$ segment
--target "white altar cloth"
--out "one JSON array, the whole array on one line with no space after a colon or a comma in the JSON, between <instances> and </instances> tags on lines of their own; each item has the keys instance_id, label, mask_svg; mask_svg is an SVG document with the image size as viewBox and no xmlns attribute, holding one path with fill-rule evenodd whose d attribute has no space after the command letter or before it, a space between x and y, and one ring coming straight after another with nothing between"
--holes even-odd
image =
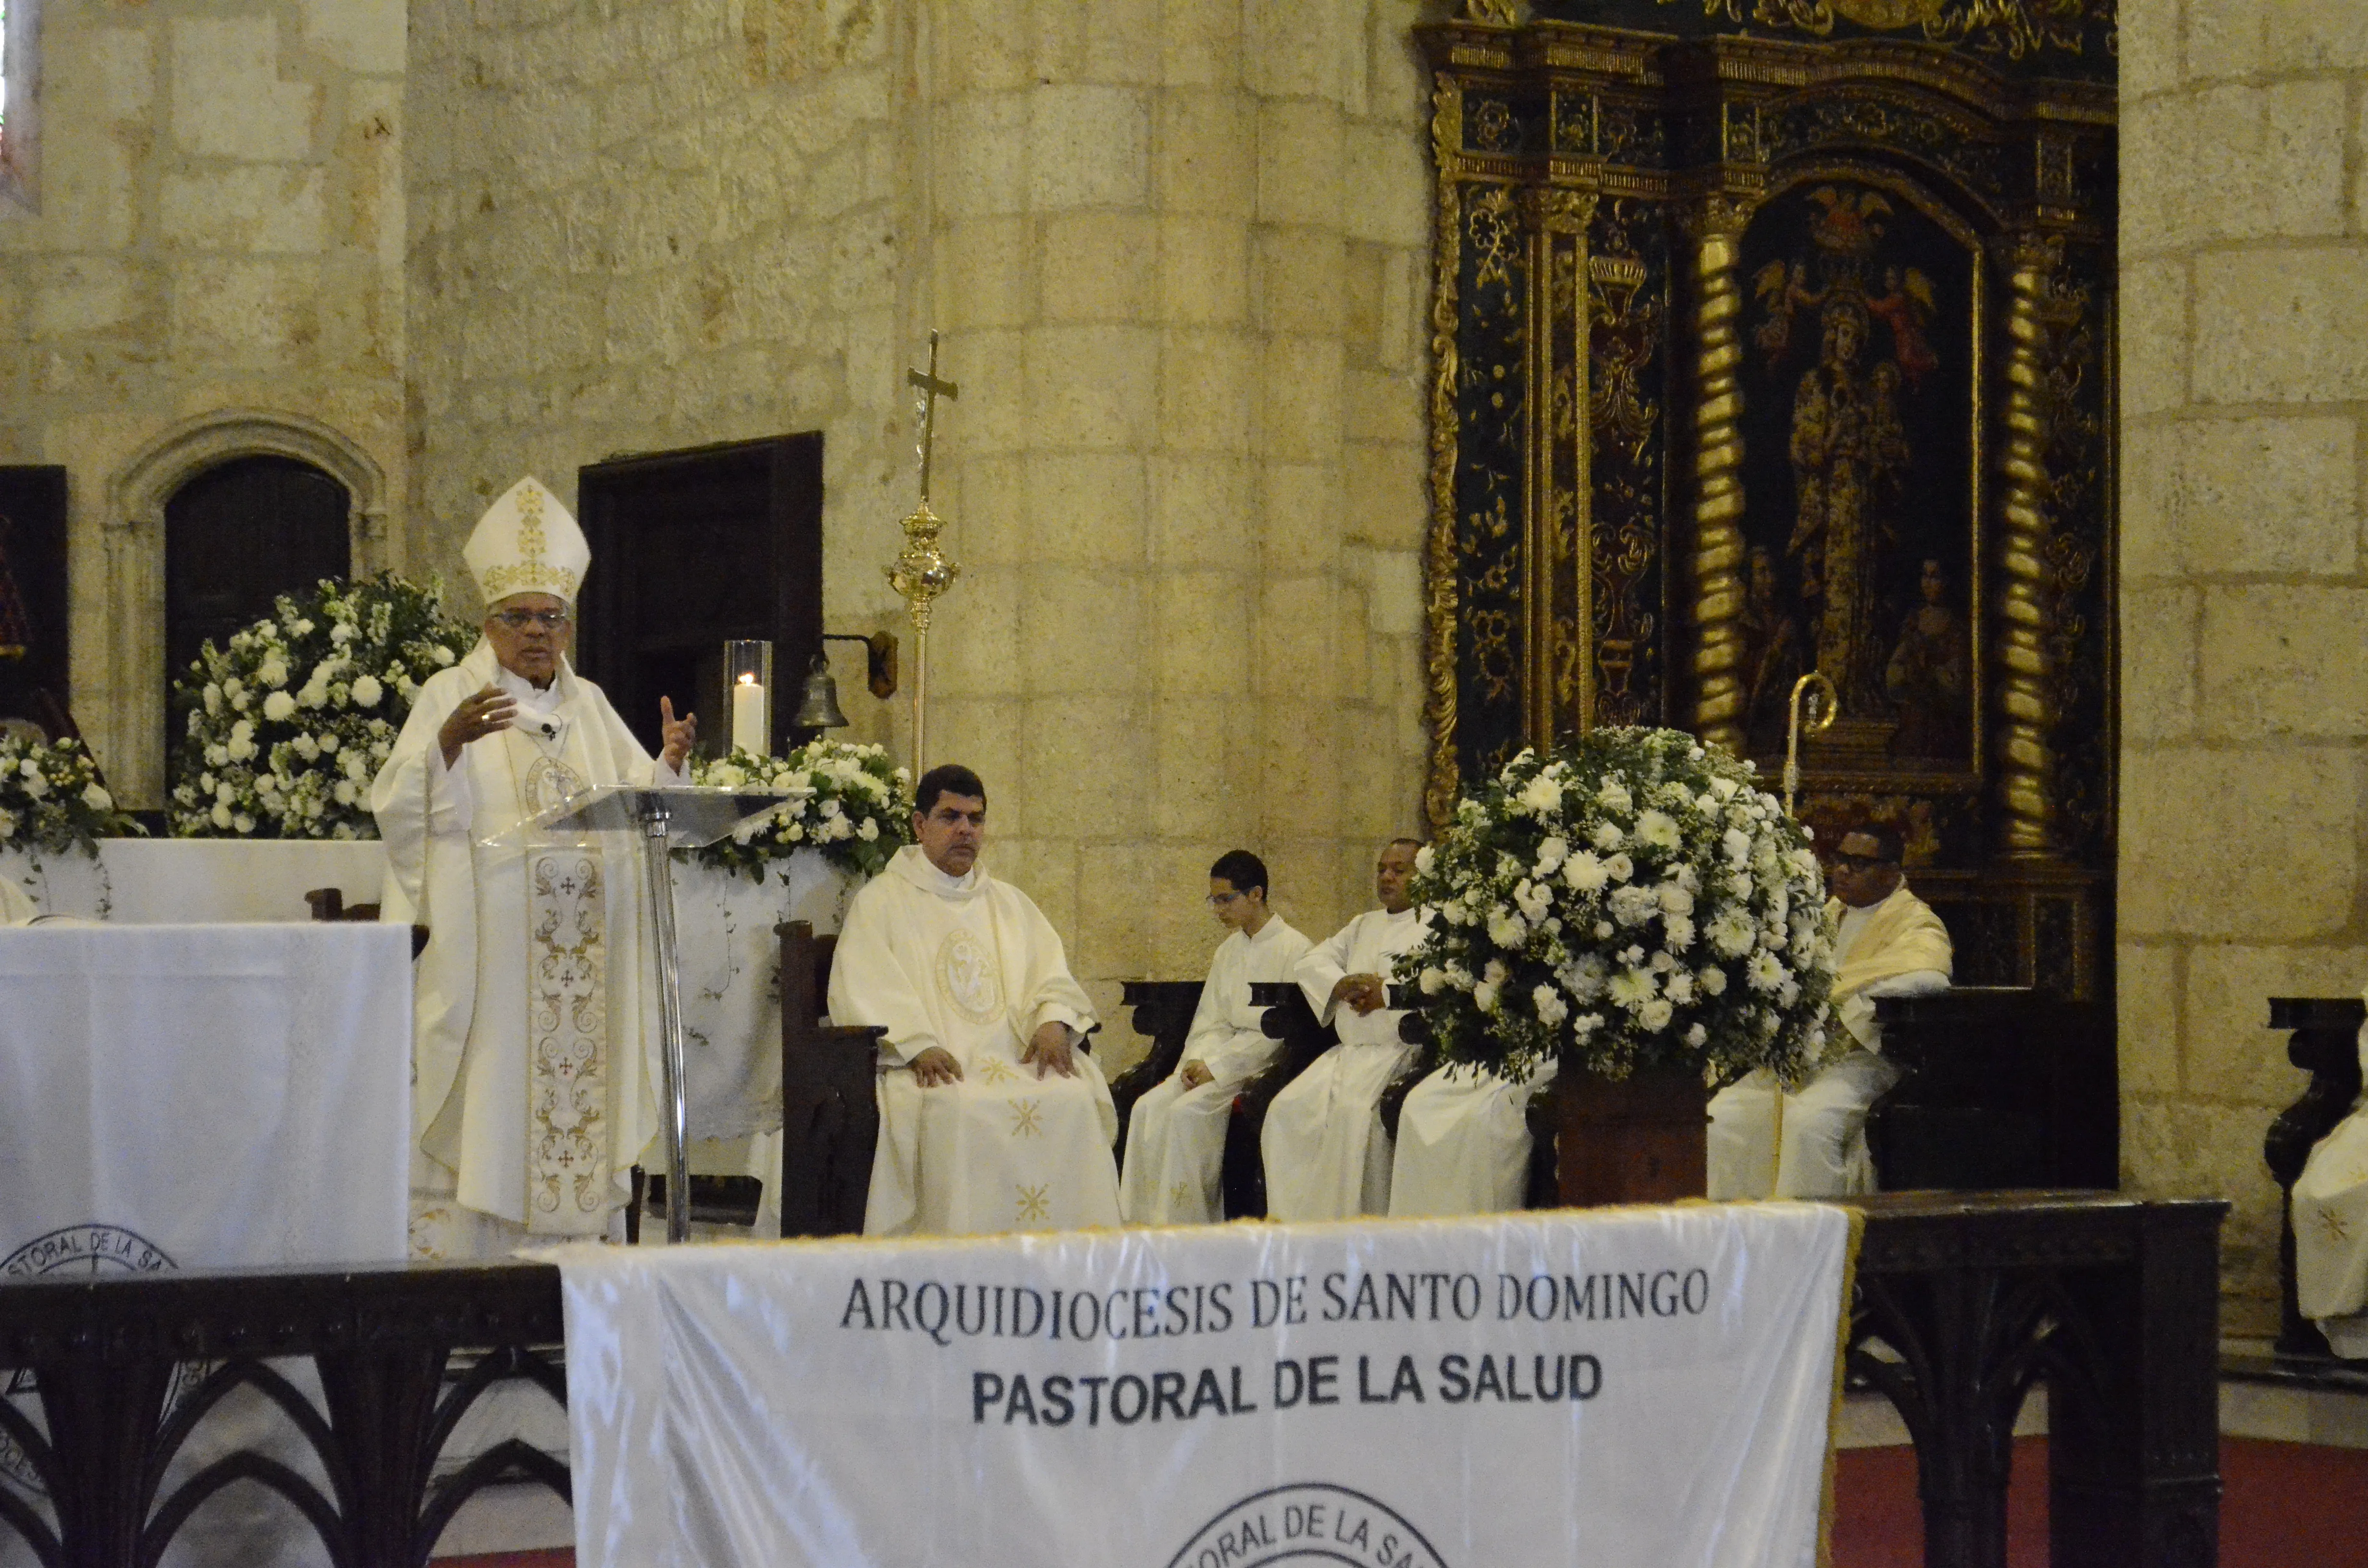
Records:
<instances>
[{"instance_id":1,"label":"white altar cloth","mask_svg":"<svg viewBox=\"0 0 2368 1568\"><path fill-rule=\"evenodd\" d=\"M316 888L337 887L348 903L379 902L387 869L383 848L377 841L115 838L101 840L97 859L76 849L31 855L19 848L0 853L0 873L23 887L45 914L136 925L302 921L310 917L302 894Z\"/></svg>"},{"instance_id":2,"label":"white altar cloth","mask_svg":"<svg viewBox=\"0 0 2368 1568\"><path fill-rule=\"evenodd\" d=\"M350 924L0 928L0 1274L400 1260L405 1250L411 998L408 931L393 926Z\"/></svg>"}]
</instances>

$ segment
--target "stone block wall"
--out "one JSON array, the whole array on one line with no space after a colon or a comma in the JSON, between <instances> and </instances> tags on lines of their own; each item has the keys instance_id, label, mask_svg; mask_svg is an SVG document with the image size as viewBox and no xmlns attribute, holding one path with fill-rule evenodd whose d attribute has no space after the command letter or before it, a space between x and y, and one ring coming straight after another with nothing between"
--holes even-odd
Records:
<instances>
[{"instance_id":1,"label":"stone block wall","mask_svg":"<svg viewBox=\"0 0 2368 1568\"><path fill-rule=\"evenodd\" d=\"M1268 856L1286 915L1319 937L1369 902L1374 849L1416 824L1422 748L1419 552L1427 467L1421 383L1428 295L1427 89L1407 37L1417 0L882 3L791 0L418 1L413 17L410 317L416 551L447 565L484 502L529 468L570 497L576 467L609 455L819 427L825 434L825 610L832 630L907 629L881 574L913 501L912 414L902 375L935 325L962 398L942 409L936 506L962 573L933 631L931 759L970 761L990 782L997 868L1040 899L1112 1023L1123 978L1198 974L1218 934L1201 903L1207 863L1237 844ZM837 671L858 733L908 747L905 703L873 704L848 658Z\"/></svg>"},{"instance_id":2,"label":"stone block wall","mask_svg":"<svg viewBox=\"0 0 2368 1568\"><path fill-rule=\"evenodd\" d=\"M399 494L404 467L402 389L404 213L401 171L405 27L403 0L47 0L42 8L39 207L0 204L0 461L65 465L72 509L73 702L117 791L131 804L158 804L162 782L161 540L154 527L120 514L120 481L168 431L223 409L256 409L320 421ZM363 565L400 560L400 539L358 540Z\"/></svg>"},{"instance_id":3,"label":"stone block wall","mask_svg":"<svg viewBox=\"0 0 2368 1568\"><path fill-rule=\"evenodd\" d=\"M2368 756L2368 557L2362 557L2363 416L2368 389L2368 10L2351 0L2122 0L2123 787L2119 904L2124 1169L2128 1183L2151 1192L2222 1193L2236 1203L2225 1238L2226 1332L2274 1331L2277 1199L2260 1155L2267 1123L2303 1086L2265 1023L2269 994L2347 994L2368 983L2368 865L2363 858L2363 756Z\"/></svg>"}]
</instances>

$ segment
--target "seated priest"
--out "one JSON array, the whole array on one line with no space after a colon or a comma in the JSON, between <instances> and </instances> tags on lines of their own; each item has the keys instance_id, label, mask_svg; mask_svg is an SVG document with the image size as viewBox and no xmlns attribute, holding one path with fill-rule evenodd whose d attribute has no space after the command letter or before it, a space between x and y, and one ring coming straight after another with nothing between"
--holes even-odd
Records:
<instances>
[{"instance_id":1,"label":"seated priest","mask_svg":"<svg viewBox=\"0 0 2368 1568\"><path fill-rule=\"evenodd\" d=\"M1419 942L1425 923L1408 892L1419 841L1399 838L1383 848L1374 874L1382 908L1363 914L1298 962L1293 974L1320 1019L1334 1026L1340 1040L1281 1092L1269 1105L1260 1142L1270 1217L1282 1221L1326 1220L1386 1212L1390 1207L1391 1140L1379 1122L1379 1105L1383 1092L1415 1053L1398 1036L1404 1012L1388 1007L1388 987L1395 960Z\"/></svg>"},{"instance_id":2,"label":"seated priest","mask_svg":"<svg viewBox=\"0 0 2368 1568\"><path fill-rule=\"evenodd\" d=\"M986 789L970 768L947 764L928 771L916 788L916 837L851 900L833 960L828 1005L835 1024L883 1027L878 1083L881 1125L866 1209L866 1234L969 1233L1116 1225L1120 1215L1114 1159L1115 1108L1099 1066L1078 1046L1095 1021L1090 1001L1068 970L1060 938L1031 900L977 864L985 829Z\"/></svg>"},{"instance_id":3,"label":"seated priest","mask_svg":"<svg viewBox=\"0 0 2368 1568\"><path fill-rule=\"evenodd\" d=\"M696 726L661 699L663 756L655 764L600 691L570 667L571 609L590 559L585 538L555 495L529 476L485 512L462 551L487 606L481 641L467 656L427 680L370 797L391 867L390 916L424 922L431 935L416 968L415 1125L426 1164L415 1161L414 1249L434 1256L501 1256L528 1237L606 1235L628 1195L629 1172L658 1132L661 1036L639 846L574 836L498 847L484 842L580 791L610 784L679 784Z\"/></svg>"},{"instance_id":4,"label":"seated priest","mask_svg":"<svg viewBox=\"0 0 2368 1568\"><path fill-rule=\"evenodd\" d=\"M1521 1080L1511 1080L1479 1065L1450 1063L1426 1075L1409 1093L1400 1112L1390 1190L1389 1213L1402 1217L1471 1214L1518 1210L1525 1206L1533 1140L1527 1119L1531 1102L1555 1076L1559 1064L1549 1059Z\"/></svg>"},{"instance_id":5,"label":"seated priest","mask_svg":"<svg viewBox=\"0 0 2368 1568\"><path fill-rule=\"evenodd\" d=\"M1904 885L1901 839L1891 827L1867 824L1845 833L1827 860L1827 917L1837 927L1831 1020L1849 1031L1855 1047L1819 1071L1802 1089L1782 1097L1781 1163L1775 1146L1775 1081L1765 1069L1748 1075L1713 1096L1708 1138L1708 1196L1713 1199L1839 1197L1873 1191L1876 1184L1863 1131L1868 1109L1898 1074L1880 1055L1881 1039L1873 1006L1875 998L1927 994L1947 990L1952 963L1952 941L1939 916Z\"/></svg>"},{"instance_id":6,"label":"seated priest","mask_svg":"<svg viewBox=\"0 0 2368 1568\"><path fill-rule=\"evenodd\" d=\"M1130 1121L1121 1187L1121 1211L1130 1224L1207 1223L1221 1219L1220 1183L1228 1119L1241 1085L1269 1064L1280 1042L1268 1038L1261 1028L1265 1009L1251 1003L1251 984L1284 983L1311 944L1269 907L1267 868L1256 855L1235 848L1210 867L1208 905L1227 931L1212 958L1176 1072L1137 1099Z\"/></svg>"},{"instance_id":7,"label":"seated priest","mask_svg":"<svg viewBox=\"0 0 2368 1568\"><path fill-rule=\"evenodd\" d=\"M2317 1322L2336 1356L2355 1359L2368 1358L2368 1105L2356 1109L2316 1144L2293 1190L2291 1220L2294 1238L2297 1299L2303 1314ZM2363 1060L2368 1060L2368 1025L2359 1036Z\"/></svg>"}]
</instances>

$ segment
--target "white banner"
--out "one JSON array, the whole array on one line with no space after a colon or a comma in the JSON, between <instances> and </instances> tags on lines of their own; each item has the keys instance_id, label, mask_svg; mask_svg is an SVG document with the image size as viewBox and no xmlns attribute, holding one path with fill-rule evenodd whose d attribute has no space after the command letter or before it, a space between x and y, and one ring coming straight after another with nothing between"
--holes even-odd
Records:
<instances>
[{"instance_id":1,"label":"white banner","mask_svg":"<svg viewBox=\"0 0 2368 1568\"><path fill-rule=\"evenodd\" d=\"M789 1243L642 1251L578 1244L552 1252L564 1276L578 1568L970 1568L977 1563L1215 1568L1321 1562L1383 1568L1489 1568L1504 1563L1806 1568L1815 1562L1851 1221L1839 1208L1767 1203L1295 1227L1255 1224L947 1241Z\"/></svg>"}]
</instances>

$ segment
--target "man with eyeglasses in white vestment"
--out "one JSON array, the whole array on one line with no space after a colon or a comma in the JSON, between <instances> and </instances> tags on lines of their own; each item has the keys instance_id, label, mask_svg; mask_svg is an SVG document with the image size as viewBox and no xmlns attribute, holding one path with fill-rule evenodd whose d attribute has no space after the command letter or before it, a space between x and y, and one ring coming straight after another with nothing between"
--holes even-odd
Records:
<instances>
[{"instance_id":1,"label":"man with eyeglasses in white vestment","mask_svg":"<svg viewBox=\"0 0 2368 1568\"><path fill-rule=\"evenodd\" d=\"M462 551L487 606L480 643L422 686L392 754L370 787L370 801L402 898L431 935L416 968L413 1252L423 1256L501 1256L528 1239L607 1235L628 1196L629 1173L659 1133L660 1038L647 902L639 852L604 852L597 836L496 847L484 842L586 790L616 784L681 785L697 727L661 699L662 756L651 759L598 688L569 665L573 608L589 563L589 545L555 494L528 476L486 511Z\"/></svg>"}]
</instances>

